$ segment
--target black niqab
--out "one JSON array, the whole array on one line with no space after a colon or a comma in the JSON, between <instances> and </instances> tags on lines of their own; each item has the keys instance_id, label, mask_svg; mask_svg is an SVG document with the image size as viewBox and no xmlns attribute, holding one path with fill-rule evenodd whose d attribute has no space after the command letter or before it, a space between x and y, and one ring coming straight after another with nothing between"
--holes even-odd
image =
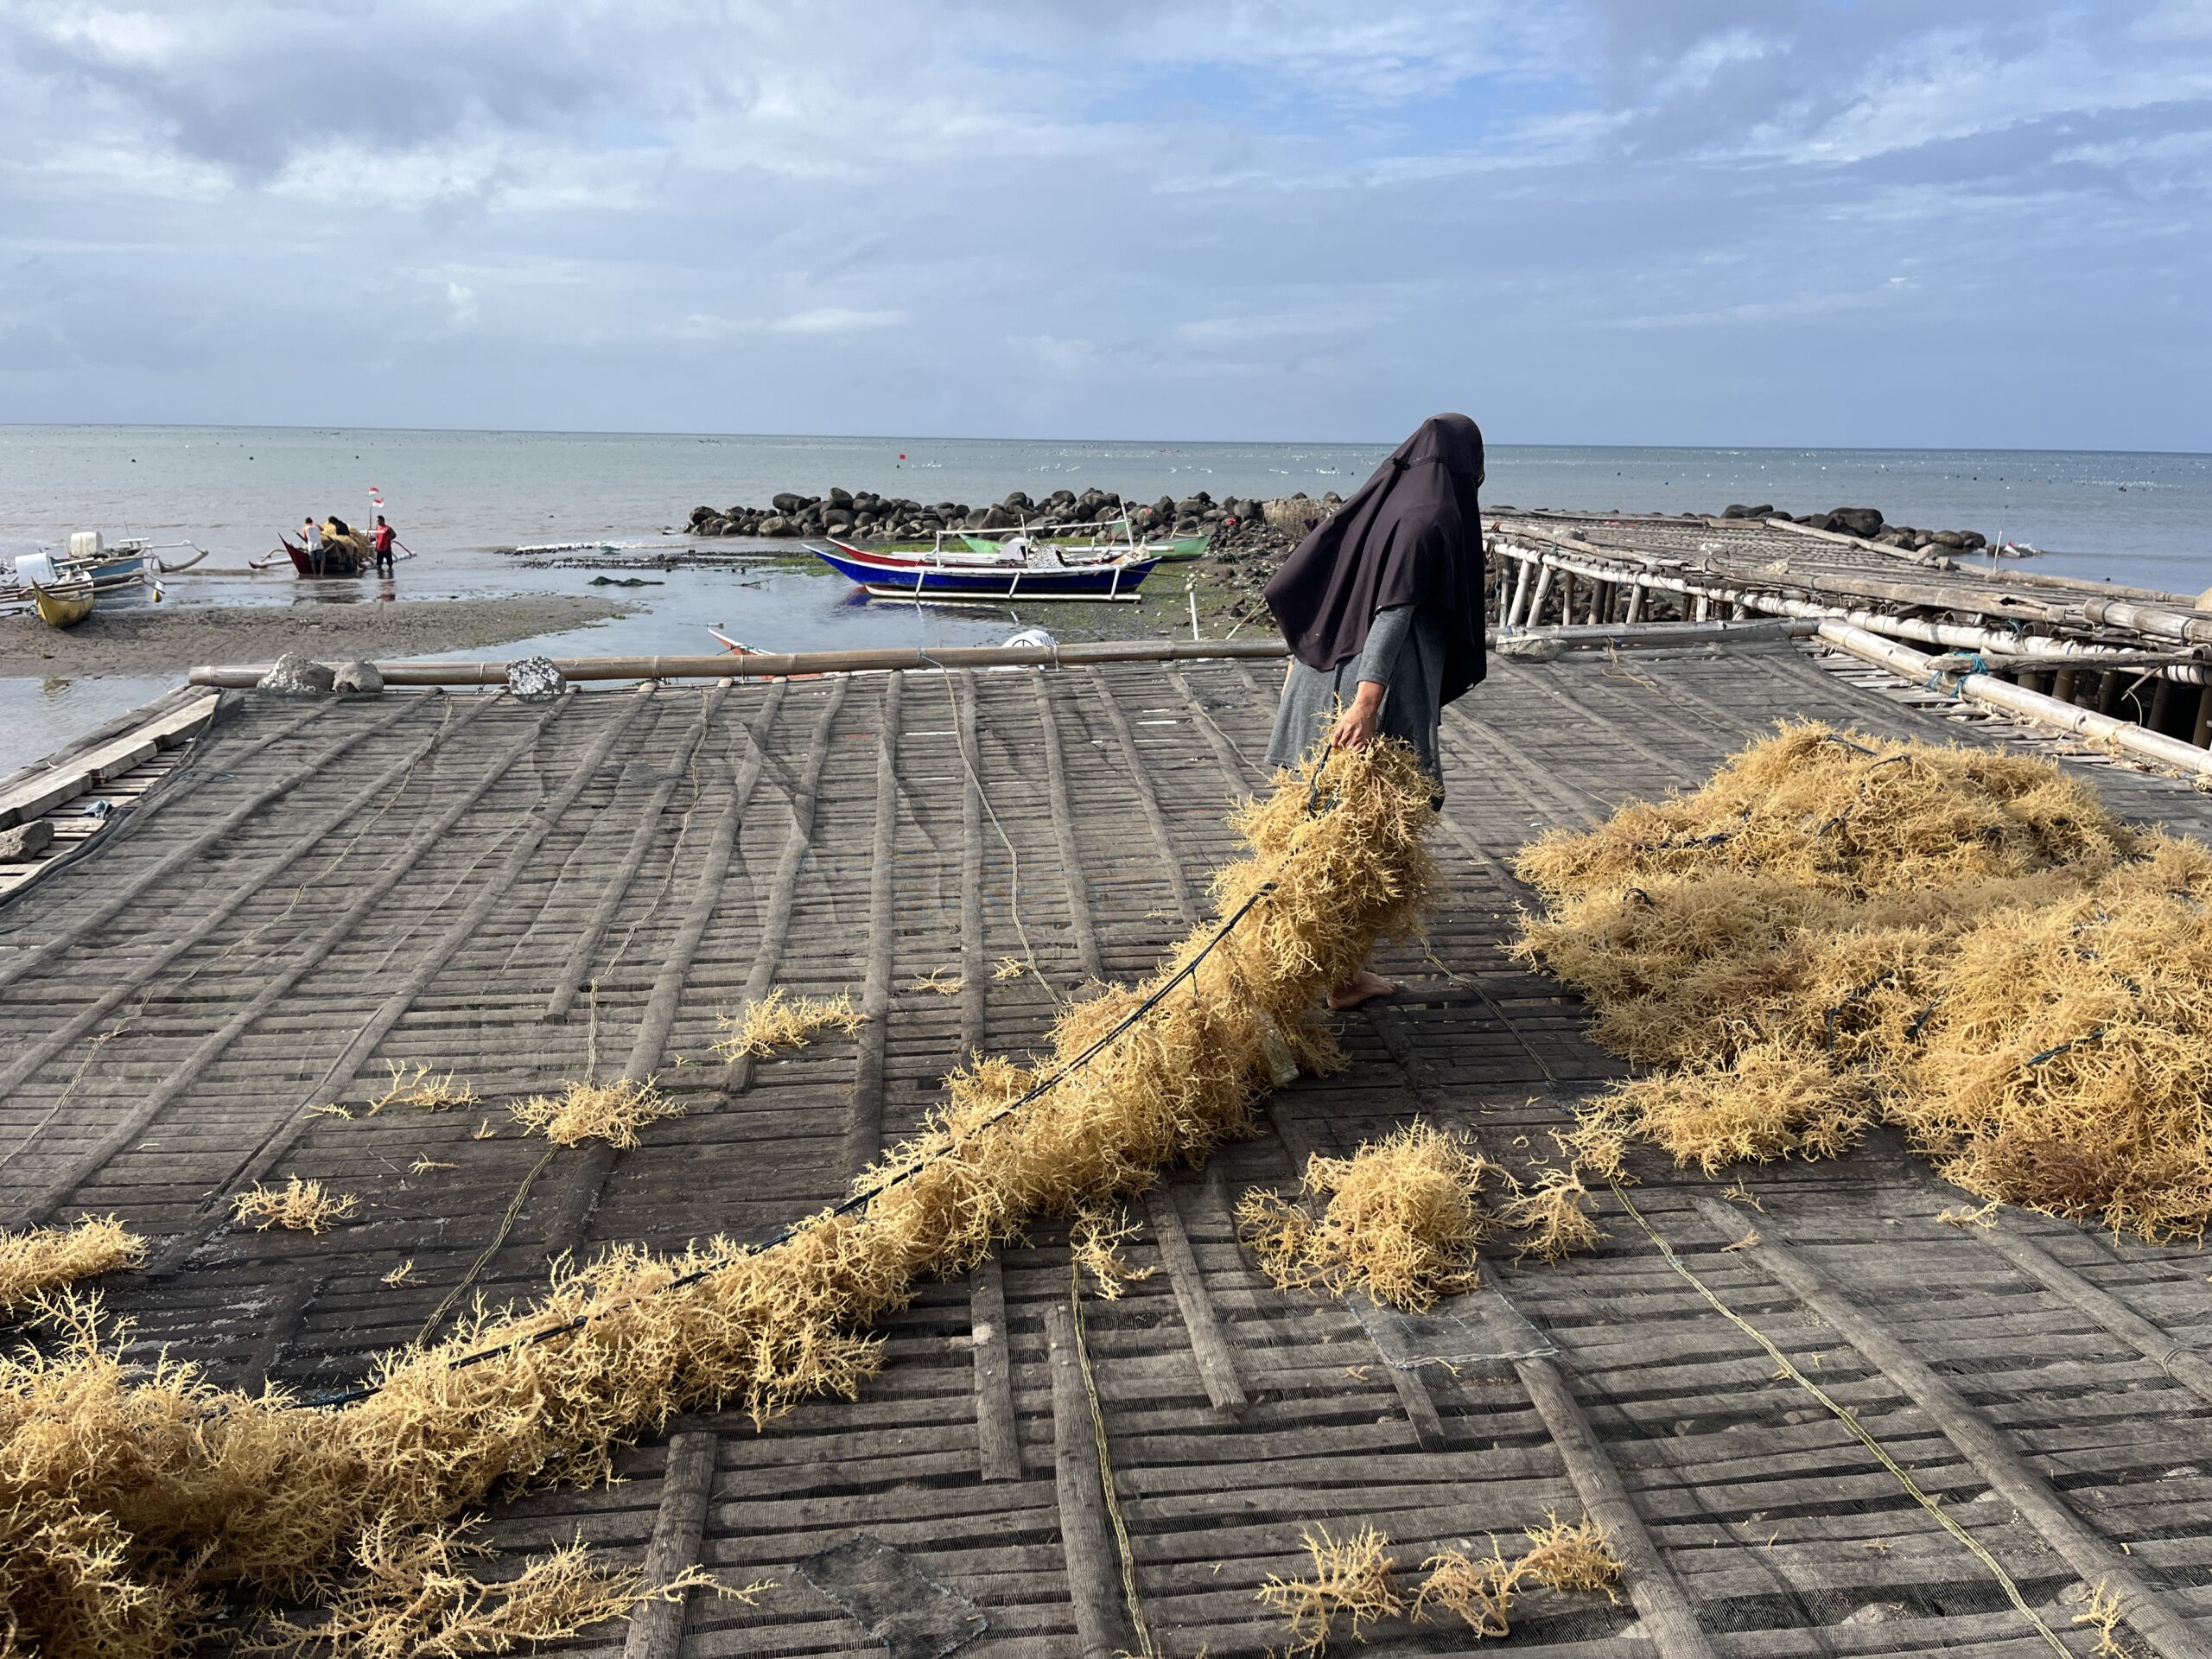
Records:
<instances>
[{"instance_id":1,"label":"black niqab","mask_svg":"<svg viewBox=\"0 0 2212 1659\"><path fill-rule=\"evenodd\" d=\"M1478 491L1484 479L1484 442L1477 424L1463 414L1444 414L1427 419L1329 519L1314 528L1287 556L1263 591L1294 658L1313 669L1329 672L1363 651L1373 617L1379 609L1409 604L1429 608L1444 622L1448 643L1440 696L1448 703L1484 677L1483 553Z\"/></svg>"}]
</instances>

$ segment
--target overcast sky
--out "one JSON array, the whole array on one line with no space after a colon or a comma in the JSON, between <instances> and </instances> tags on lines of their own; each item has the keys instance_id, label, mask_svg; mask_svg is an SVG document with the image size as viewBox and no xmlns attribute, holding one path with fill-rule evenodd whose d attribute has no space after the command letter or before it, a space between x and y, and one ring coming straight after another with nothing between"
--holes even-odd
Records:
<instances>
[{"instance_id":1,"label":"overcast sky","mask_svg":"<svg viewBox=\"0 0 2212 1659\"><path fill-rule=\"evenodd\" d=\"M1391 1L724 0L252 0L124 6L0 3L0 418L877 434L1390 441L1439 407L1475 413L1495 442L2212 448L2212 0L2056 6L2024 0L1589 0L1394 6Z\"/></svg>"}]
</instances>

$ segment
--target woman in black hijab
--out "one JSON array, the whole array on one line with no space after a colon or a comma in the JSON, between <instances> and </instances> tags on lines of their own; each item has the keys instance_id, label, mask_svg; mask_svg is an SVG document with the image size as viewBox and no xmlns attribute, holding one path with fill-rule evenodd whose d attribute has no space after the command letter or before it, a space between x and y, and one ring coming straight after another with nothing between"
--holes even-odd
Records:
<instances>
[{"instance_id":1,"label":"woman in black hijab","mask_svg":"<svg viewBox=\"0 0 2212 1659\"><path fill-rule=\"evenodd\" d=\"M1270 580L1264 593L1293 653L1268 755L1269 765L1294 765L1323 734L1332 747L1362 747L1380 734L1408 741L1442 792L1437 737L1442 709L1484 677L1484 569L1478 492L1484 475L1480 429L1465 415L1446 413L1426 421L1331 518L1307 534ZM1393 982L1364 969L1328 995L1332 1007L1346 1008L1399 988Z\"/></svg>"}]
</instances>

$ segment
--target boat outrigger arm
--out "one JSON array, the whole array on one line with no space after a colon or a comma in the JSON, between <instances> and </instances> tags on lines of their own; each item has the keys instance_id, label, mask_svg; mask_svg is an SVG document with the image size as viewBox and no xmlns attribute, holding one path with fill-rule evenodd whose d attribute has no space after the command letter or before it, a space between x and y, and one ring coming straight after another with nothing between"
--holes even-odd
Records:
<instances>
[{"instance_id":1,"label":"boat outrigger arm","mask_svg":"<svg viewBox=\"0 0 2212 1659\"><path fill-rule=\"evenodd\" d=\"M175 562L156 556L150 558L157 574L170 575L187 570L204 561L209 555L209 550L188 540L175 543L149 545L144 550L150 556L173 548L188 548L193 550L193 557Z\"/></svg>"}]
</instances>

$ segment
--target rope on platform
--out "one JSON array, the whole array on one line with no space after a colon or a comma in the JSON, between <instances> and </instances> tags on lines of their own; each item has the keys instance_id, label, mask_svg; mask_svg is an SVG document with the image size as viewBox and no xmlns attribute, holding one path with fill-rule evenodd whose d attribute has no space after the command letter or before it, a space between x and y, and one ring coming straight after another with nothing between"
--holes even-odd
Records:
<instances>
[{"instance_id":1,"label":"rope on platform","mask_svg":"<svg viewBox=\"0 0 2212 1659\"><path fill-rule=\"evenodd\" d=\"M1137 1644L1133 1659L1157 1659L1158 1655L1144 1611L1136 1573L1133 1546L1120 1501L1111 1458L1103 1404L1089 1351L1084 1312L1080 1263L1071 1260L1071 1305L1075 1357L1094 1431L1104 1504L1116 1541L1123 1591Z\"/></svg>"},{"instance_id":2,"label":"rope on platform","mask_svg":"<svg viewBox=\"0 0 2212 1659\"><path fill-rule=\"evenodd\" d=\"M1194 978L1199 966L1264 899L1277 891L1272 880L1254 891L1223 923L1192 958L1113 1027L1065 1065L979 1122L976 1129L990 1128L1039 1098L1078 1071L1154 1010L1184 981ZM764 1254L785 1245L811 1223L854 1212L920 1172L925 1166L918 1160L888 1174L882 1180L802 1221L790 1224L757 1247L753 1254ZM450 1369L461 1370L585 1328L595 1316L588 1313L499 1345L462 1356L450 1362ZM331 1408L354 1403L377 1395L382 1383L350 1389L304 1402L314 1408ZM701 1281L729 1265L719 1262L668 1280L646 1294L660 1294Z\"/></svg>"},{"instance_id":3,"label":"rope on platform","mask_svg":"<svg viewBox=\"0 0 2212 1659\"><path fill-rule=\"evenodd\" d=\"M1942 1506L1860 1422L1858 1416L1803 1373L1770 1338L1728 1306L1681 1257L1630 1198L1618 1177L1608 1177L1608 1185L1625 1211L1656 1248L1667 1263L1724 1318L1751 1338L1777 1365L1782 1374L1806 1392L1847 1428L1925 1511L1984 1566L2016 1609L2054 1652L2066 1656L2069 1651L2055 1630L2028 1602L2018 1584L1985 1545Z\"/></svg>"},{"instance_id":4,"label":"rope on platform","mask_svg":"<svg viewBox=\"0 0 2212 1659\"><path fill-rule=\"evenodd\" d=\"M1008 911L1032 976L1043 986L1057 1008L1065 1005L1058 990L1039 967L1021 917L1020 904L1020 856L996 812L990 795L969 755L963 735L959 704L952 688L952 671L924 652L918 654L938 669L950 712L956 750L985 813L1006 850L1009 861Z\"/></svg>"}]
</instances>

